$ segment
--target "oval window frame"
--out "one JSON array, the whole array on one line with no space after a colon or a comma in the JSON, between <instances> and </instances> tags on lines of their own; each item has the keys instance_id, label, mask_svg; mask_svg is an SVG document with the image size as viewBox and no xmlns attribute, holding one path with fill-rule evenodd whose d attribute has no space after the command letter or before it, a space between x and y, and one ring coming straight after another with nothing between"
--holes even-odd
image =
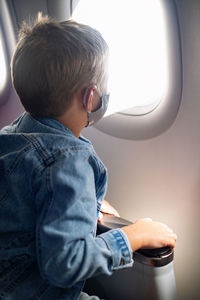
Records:
<instances>
[{"instance_id":1,"label":"oval window frame","mask_svg":"<svg viewBox=\"0 0 200 300\"><path fill-rule=\"evenodd\" d=\"M130 109L125 112L119 112L104 118L95 126L98 130L115 137L131 140L145 140L159 135L171 126L176 118L180 105L182 93L182 61L180 37L180 31L176 6L175 2L172 0L161 0L161 4L166 14L166 27L168 30L167 39L169 47L168 49L169 61L169 88L167 93L165 99L161 100L160 103L151 110L146 113L141 113L141 110L137 108Z\"/></svg>"},{"instance_id":2,"label":"oval window frame","mask_svg":"<svg viewBox=\"0 0 200 300\"><path fill-rule=\"evenodd\" d=\"M6 70L6 78L4 87L0 93L0 106L4 105L8 100L9 96L13 89L12 88L12 83L10 72L10 61L16 45L16 34L13 28L13 26L10 14L10 8L9 3L5 2L7 1L2 1L0 4L0 28L2 40L2 46L4 54Z\"/></svg>"}]
</instances>

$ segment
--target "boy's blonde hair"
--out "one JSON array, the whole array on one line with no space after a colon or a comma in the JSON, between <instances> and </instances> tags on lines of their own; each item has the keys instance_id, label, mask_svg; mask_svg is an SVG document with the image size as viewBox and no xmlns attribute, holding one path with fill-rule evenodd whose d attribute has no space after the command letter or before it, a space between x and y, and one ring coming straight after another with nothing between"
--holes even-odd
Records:
<instances>
[{"instance_id":1,"label":"boy's blonde hair","mask_svg":"<svg viewBox=\"0 0 200 300\"><path fill-rule=\"evenodd\" d=\"M106 58L108 53L108 46L98 31L86 25L80 24L72 20L61 22L51 20L47 17L40 16L32 28L24 22L19 33L19 41L12 59L11 65L11 69L13 84L18 95L26 111L38 117L55 117L60 115L68 109L76 92L89 85L94 84L101 90L104 83Z\"/></svg>"}]
</instances>

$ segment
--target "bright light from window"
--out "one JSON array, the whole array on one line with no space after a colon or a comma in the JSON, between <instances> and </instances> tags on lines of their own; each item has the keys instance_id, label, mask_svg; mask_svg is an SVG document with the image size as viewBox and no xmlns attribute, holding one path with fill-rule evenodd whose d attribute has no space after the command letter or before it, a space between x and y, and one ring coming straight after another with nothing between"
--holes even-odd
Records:
<instances>
[{"instance_id":1,"label":"bright light from window","mask_svg":"<svg viewBox=\"0 0 200 300\"><path fill-rule=\"evenodd\" d=\"M0 41L0 92L2 91L5 85L6 81L6 70L5 59L2 45L1 38Z\"/></svg>"},{"instance_id":2,"label":"bright light from window","mask_svg":"<svg viewBox=\"0 0 200 300\"><path fill-rule=\"evenodd\" d=\"M108 113L106 115L129 108L138 107L143 107L153 105L157 105L160 101L164 99L168 86L168 74L167 47L164 14L159 0L125 0L121 1L115 0L80 0L73 15L73 19L81 23L87 24L99 30L109 45L110 51L109 88L111 94Z\"/></svg>"}]
</instances>

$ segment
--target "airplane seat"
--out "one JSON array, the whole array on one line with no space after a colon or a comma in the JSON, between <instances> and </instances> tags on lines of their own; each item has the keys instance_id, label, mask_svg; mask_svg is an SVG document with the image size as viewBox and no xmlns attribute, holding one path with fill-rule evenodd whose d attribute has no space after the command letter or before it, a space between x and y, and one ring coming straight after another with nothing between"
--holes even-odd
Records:
<instances>
[{"instance_id":1,"label":"airplane seat","mask_svg":"<svg viewBox=\"0 0 200 300\"><path fill-rule=\"evenodd\" d=\"M134 266L130 268L122 269L116 271L110 276L103 275L86 280L85 290L89 295L98 295L101 299L112 300L130 300L134 299L139 300L177 300L176 284L173 265L174 251L167 247L155 249L141 249L133 253ZM133 223L124 219L108 215L104 215L102 224L98 224L97 230L97 234L100 234L114 228L119 228Z\"/></svg>"}]
</instances>

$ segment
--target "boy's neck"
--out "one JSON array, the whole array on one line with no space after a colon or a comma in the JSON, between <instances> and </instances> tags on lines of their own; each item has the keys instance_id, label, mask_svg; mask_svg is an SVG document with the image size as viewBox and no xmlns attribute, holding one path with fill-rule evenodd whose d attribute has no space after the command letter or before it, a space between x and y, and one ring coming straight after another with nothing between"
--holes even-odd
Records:
<instances>
[{"instance_id":1,"label":"boy's neck","mask_svg":"<svg viewBox=\"0 0 200 300\"><path fill-rule=\"evenodd\" d=\"M55 119L58 121L66 127L71 130L71 131L75 136L75 137L79 138L81 132L83 128L82 127L82 126L77 125L75 121L76 120L71 120L64 117L64 115Z\"/></svg>"},{"instance_id":2,"label":"boy's neck","mask_svg":"<svg viewBox=\"0 0 200 300\"><path fill-rule=\"evenodd\" d=\"M75 137L79 138L81 132L84 127L86 126L87 122L87 112L78 105L76 105L76 100L75 102L74 100L72 105L65 113L55 119L71 130Z\"/></svg>"}]
</instances>

